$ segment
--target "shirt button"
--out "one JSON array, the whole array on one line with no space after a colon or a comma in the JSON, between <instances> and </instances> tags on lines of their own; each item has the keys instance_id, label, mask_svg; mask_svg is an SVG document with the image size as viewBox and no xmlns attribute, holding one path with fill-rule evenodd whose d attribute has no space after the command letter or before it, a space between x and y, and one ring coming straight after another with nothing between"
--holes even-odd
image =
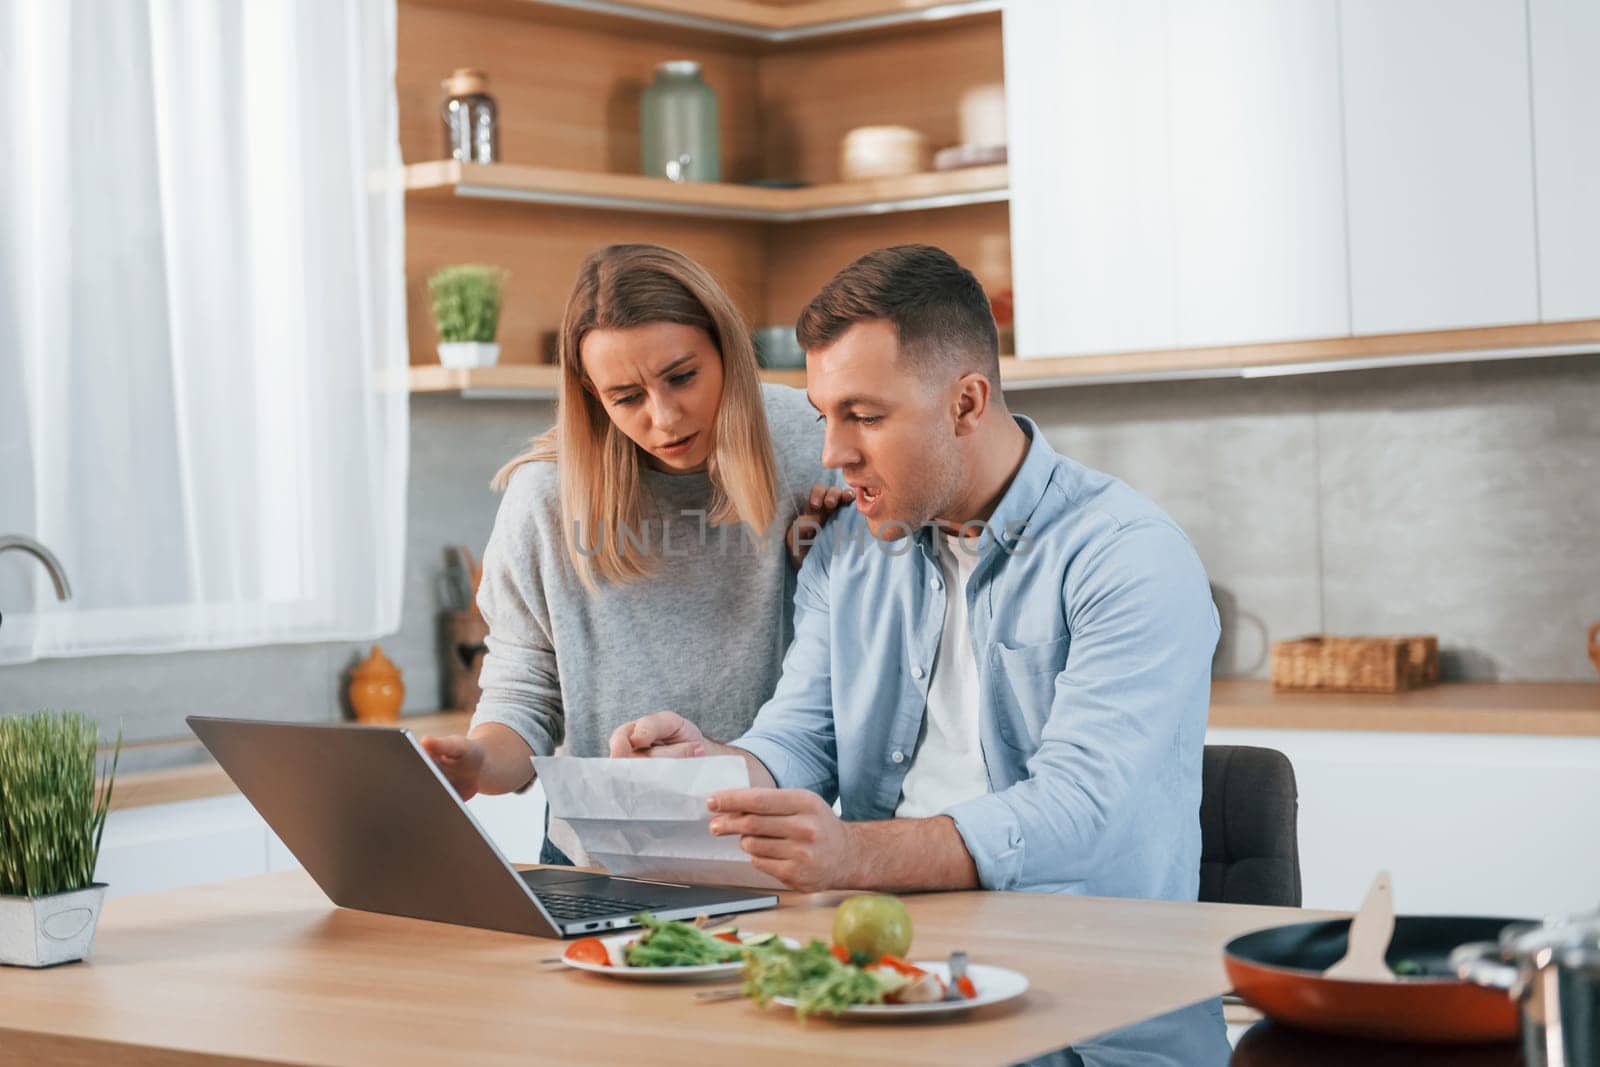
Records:
<instances>
[{"instance_id":1,"label":"shirt button","mask_svg":"<svg viewBox=\"0 0 1600 1067\"><path fill-rule=\"evenodd\" d=\"M934 578L930 580L929 585L932 590L937 590L941 587L940 579Z\"/></svg>"},{"instance_id":2,"label":"shirt button","mask_svg":"<svg viewBox=\"0 0 1600 1067\"><path fill-rule=\"evenodd\" d=\"M904 760L904 756L903 752L897 750L892 753L890 757L893 763L898 764L902 763Z\"/></svg>"},{"instance_id":3,"label":"shirt button","mask_svg":"<svg viewBox=\"0 0 1600 1067\"><path fill-rule=\"evenodd\" d=\"M921 679L924 677L925 673L924 669L919 666L914 666L911 672L914 678Z\"/></svg>"}]
</instances>

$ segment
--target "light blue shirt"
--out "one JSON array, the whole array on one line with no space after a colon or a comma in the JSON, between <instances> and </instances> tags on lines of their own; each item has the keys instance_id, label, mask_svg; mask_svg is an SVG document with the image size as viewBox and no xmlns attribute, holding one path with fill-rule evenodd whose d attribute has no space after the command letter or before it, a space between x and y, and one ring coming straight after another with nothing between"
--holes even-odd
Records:
<instances>
[{"instance_id":1,"label":"light blue shirt","mask_svg":"<svg viewBox=\"0 0 1600 1067\"><path fill-rule=\"evenodd\" d=\"M1196 549L1169 516L1126 484L1055 453L1031 419L1015 417L1030 439L1027 455L989 520L966 592L970 640L980 676L980 741L991 792L948 808L986 888L1182 900L1196 899L1201 846L1198 815L1211 660L1220 627ZM892 819L917 746L945 614L945 585L929 529L892 543L875 540L862 516L851 506L823 527L797 578L794 636L775 693L737 744L763 761L780 787L809 789L840 804L846 820Z\"/></svg>"}]
</instances>

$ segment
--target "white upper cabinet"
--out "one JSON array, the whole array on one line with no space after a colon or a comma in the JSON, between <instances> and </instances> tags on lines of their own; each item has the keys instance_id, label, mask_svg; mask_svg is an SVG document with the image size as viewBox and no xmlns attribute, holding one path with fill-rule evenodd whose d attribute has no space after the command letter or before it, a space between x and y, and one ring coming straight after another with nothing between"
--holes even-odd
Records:
<instances>
[{"instance_id":1,"label":"white upper cabinet","mask_svg":"<svg viewBox=\"0 0 1600 1067\"><path fill-rule=\"evenodd\" d=\"M1546 320L1600 318L1600 3L1595 0L1530 0L1535 166L1538 211L1541 317Z\"/></svg>"},{"instance_id":2,"label":"white upper cabinet","mask_svg":"<svg viewBox=\"0 0 1600 1067\"><path fill-rule=\"evenodd\" d=\"M1171 347L1177 343L1173 224L1167 127L1166 32L1162 0L1011 0L1004 15L1004 39L1010 138L1013 272L1019 356L1046 356Z\"/></svg>"},{"instance_id":3,"label":"white upper cabinet","mask_svg":"<svg viewBox=\"0 0 1600 1067\"><path fill-rule=\"evenodd\" d=\"M1600 0L1008 0L1004 26L1011 138L1012 236L1019 355L1044 356L1260 343L1600 317Z\"/></svg>"},{"instance_id":4,"label":"white upper cabinet","mask_svg":"<svg viewBox=\"0 0 1600 1067\"><path fill-rule=\"evenodd\" d=\"M1342 336L1351 332L1341 132L1337 0L1211 0L1169 5L1172 182L1176 244L1177 320L1180 345L1197 346Z\"/></svg>"},{"instance_id":5,"label":"white upper cabinet","mask_svg":"<svg viewBox=\"0 0 1600 1067\"><path fill-rule=\"evenodd\" d=\"M1526 4L1523 0L1340 0L1353 331L1366 334L1537 321L1539 317Z\"/></svg>"}]
</instances>

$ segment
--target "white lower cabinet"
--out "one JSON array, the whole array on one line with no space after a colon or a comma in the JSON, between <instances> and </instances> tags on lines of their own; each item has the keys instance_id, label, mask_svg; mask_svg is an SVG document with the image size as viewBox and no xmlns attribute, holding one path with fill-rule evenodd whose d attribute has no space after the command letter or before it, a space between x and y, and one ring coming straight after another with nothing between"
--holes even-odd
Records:
<instances>
[{"instance_id":1,"label":"white lower cabinet","mask_svg":"<svg viewBox=\"0 0 1600 1067\"><path fill-rule=\"evenodd\" d=\"M1378 869L1393 872L1396 906L1404 913L1542 915L1588 911L1600 903L1600 851L1592 848L1600 810L1600 739L1241 729L1212 729L1206 743L1263 746L1284 752L1294 764L1299 794L1299 845L1306 907L1354 910ZM232 796L116 811L108 819L97 876L114 896L165 890L294 868L295 859L241 796ZM477 797L467 805L479 824L511 863L536 863L543 837L545 799L538 786L527 794Z\"/></svg>"},{"instance_id":2,"label":"white lower cabinet","mask_svg":"<svg viewBox=\"0 0 1600 1067\"><path fill-rule=\"evenodd\" d=\"M108 883L108 897L160 891L265 873L267 852L265 824L241 795L227 796L113 811L107 818L95 879Z\"/></svg>"},{"instance_id":3,"label":"white lower cabinet","mask_svg":"<svg viewBox=\"0 0 1600 1067\"><path fill-rule=\"evenodd\" d=\"M242 795L233 795L114 811L108 816L95 878L109 884L108 897L161 891L297 868L294 856ZM468 808L484 831L511 863L536 863L543 839L545 805L542 788L537 786L526 795L480 796L468 803Z\"/></svg>"},{"instance_id":4,"label":"white lower cabinet","mask_svg":"<svg viewBox=\"0 0 1600 1067\"><path fill-rule=\"evenodd\" d=\"M1355 910L1377 870L1392 872L1396 910L1412 914L1472 914L1534 917L1591 910L1600 902L1600 851L1593 848L1600 810L1600 739L1243 729L1211 729L1206 743L1278 748L1293 761L1299 793L1299 843L1305 907Z\"/></svg>"}]
</instances>

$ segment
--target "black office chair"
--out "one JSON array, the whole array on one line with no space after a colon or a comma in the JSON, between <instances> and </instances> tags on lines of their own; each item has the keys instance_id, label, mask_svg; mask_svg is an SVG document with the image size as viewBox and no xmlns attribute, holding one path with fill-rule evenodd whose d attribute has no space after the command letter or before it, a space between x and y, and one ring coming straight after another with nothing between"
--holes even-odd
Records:
<instances>
[{"instance_id":1,"label":"black office chair","mask_svg":"<svg viewBox=\"0 0 1600 1067\"><path fill-rule=\"evenodd\" d=\"M1299 907L1302 895L1297 833L1297 790L1291 761L1278 750L1244 746L1205 746L1201 808L1202 851L1199 897L1200 901Z\"/></svg>"}]
</instances>

